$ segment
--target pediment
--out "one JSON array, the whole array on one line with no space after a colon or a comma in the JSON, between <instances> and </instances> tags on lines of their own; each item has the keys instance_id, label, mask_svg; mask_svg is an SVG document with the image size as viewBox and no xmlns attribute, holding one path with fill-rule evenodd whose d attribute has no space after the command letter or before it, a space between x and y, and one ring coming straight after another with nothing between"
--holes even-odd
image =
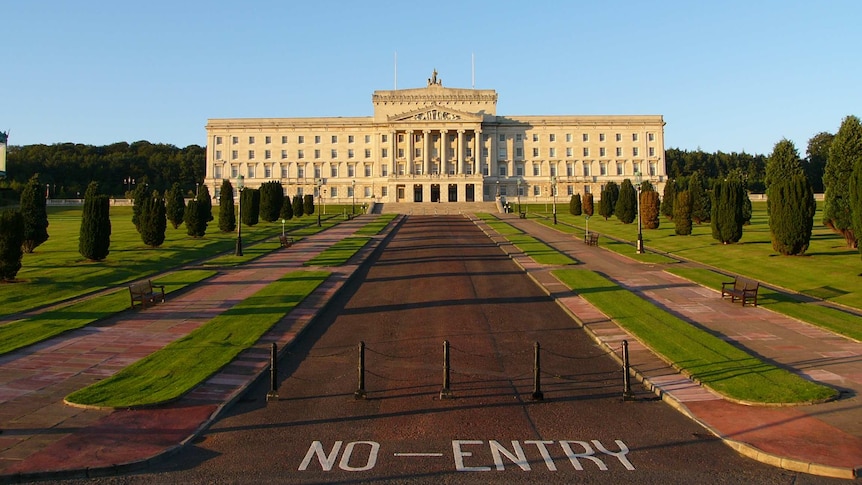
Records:
<instances>
[{"instance_id":1,"label":"pediment","mask_svg":"<svg viewBox=\"0 0 862 485\"><path fill-rule=\"evenodd\" d=\"M442 121L482 121L482 116L478 114L460 111L442 107L435 103L418 108L408 112L391 115L387 118L390 122L407 121L412 122L421 121L433 121L437 122Z\"/></svg>"}]
</instances>

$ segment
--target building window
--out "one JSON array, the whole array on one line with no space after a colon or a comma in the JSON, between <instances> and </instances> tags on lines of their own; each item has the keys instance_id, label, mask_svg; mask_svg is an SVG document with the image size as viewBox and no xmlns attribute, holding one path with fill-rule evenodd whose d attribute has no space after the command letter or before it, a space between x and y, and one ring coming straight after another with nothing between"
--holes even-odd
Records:
<instances>
[{"instance_id":1,"label":"building window","mask_svg":"<svg viewBox=\"0 0 862 485\"><path fill-rule=\"evenodd\" d=\"M315 164L313 169L314 171L314 178L318 179L321 178L321 166L316 164Z\"/></svg>"},{"instance_id":2,"label":"building window","mask_svg":"<svg viewBox=\"0 0 862 485\"><path fill-rule=\"evenodd\" d=\"M624 166L622 163L618 163L616 165L617 170L615 175L622 176L624 175Z\"/></svg>"},{"instance_id":3,"label":"building window","mask_svg":"<svg viewBox=\"0 0 862 485\"><path fill-rule=\"evenodd\" d=\"M353 164L348 164L348 177L352 178L355 177L355 165Z\"/></svg>"},{"instance_id":4,"label":"building window","mask_svg":"<svg viewBox=\"0 0 862 485\"><path fill-rule=\"evenodd\" d=\"M617 146L615 152L617 157L621 157L622 155L622 148Z\"/></svg>"},{"instance_id":5,"label":"building window","mask_svg":"<svg viewBox=\"0 0 862 485\"><path fill-rule=\"evenodd\" d=\"M367 198L372 197L371 188L366 186L365 188L364 186L364 196Z\"/></svg>"},{"instance_id":6,"label":"building window","mask_svg":"<svg viewBox=\"0 0 862 485\"><path fill-rule=\"evenodd\" d=\"M588 142L589 140L589 134L585 133L582 136L582 141L584 142Z\"/></svg>"},{"instance_id":7,"label":"building window","mask_svg":"<svg viewBox=\"0 0 862 485\"><path fill-rule=\"evenodd\" d=\"M555 134L549 134L549 141L551 142L555 142L556 140Z\"/></svg>"},{"instance_id":8,"label":"building window","mask_svg":"<svg viewBox=\"0 0 862 485\"><path fill-rule=\"evenodd\" d=\"M314 138L314 142L315 144L319 144L321 141L321 137L319 135L315 135Z\"/></svg>"},{"instance_id":9,"label":"building window","mask_svg":"<svg viewBox=\"0 0 862 485\"><path fill-rule=\"evenodd\" d=\"M234 164L232 164L231 167L231 178L237 178L239 173L239 170L238 165Z\"/></svg>"},{"instance_id":10,"label":"building window","mask_svg":"<svg viewBox=\"0 0 862 485\"><path fill-rule=\"evenodd\" d=\"M216 139L216 144L222 144L222 138L221 136L217 136Z\"/></svg>"},{"instance_id":11,"label":"building window","mask_svg":"<svg viewBox=\"0 0 862 485\"><path fill-rule=\"evenodd\" d=\"M523 148L521 147L516 147L515 150L515 156L518 158L523 158Z\"/></svg>"},{"instance_id":12,"label":"building window","mask_svg":"<svg viewBox=\"0 0 862 485\"><path fill-rule=\"evenodd\" d=\"M270 159L271 157L271 150L267 150L269 149L265 150L265 159Z\"/></svg>"},{"instance_id":13,"label":"building window","mask_svg":"<svg viewBox=\"0 0 862 485\"><path fill-rule=\"evenodd\" d=\"M648 133L648 141L650 142L654 142L655 140L655 138L654 133Z\"/></svg>"},{"instance_id":14,"label":"building window","mask_svg":"<svg viewBox=\"0 0 862 485\"><path fill-rule=\"evenodd\" d=\"M354 158L354 150L352 149L348 149L348 158Z\"/></svg>"},{"instance_id":15,"label":"building window","mask_svg":"<svg viewBox=\"0 0 862 485\"><path fill-rule=\"evenodd\" d=\"M541 194L541 189L539 185L533 185L533 195L536 196L540 196Z\"/></svg>"},{"instance_id":16,"label":"building window","mask_svg":"<svg viewBox=\"0 0 862 485\"><path fill-rule=\"evenodd\" d=\"M217 160L221 160L222 158L222 152L219 150L218 149L215 153L215 159Z\"/></svg>"},{"instance_id":17,"label":"building window","mask_svg":"<svg viewBox=\"0 0 862 485\"><path fill-rule=\"evenodd\" d=\"M365 148L364 153L365 158L371 158L371 149L366 149Z\"/></svg>"},{"instance_id":18,"label":"building window","mask_svg":"<svg viewBox=\"0 0 862 485\"><path fill-rule=\"evenodd\" d=\"M265 144L270 144L271 142L271 136L265 136Z\"/></svg>"},{"instance_id":19,"label":"building window","mask_svg":"<svg viewBox=\"0 0 862 485\"><path fill-rule=\"evenodd\" d=\"M331 143L333 143L333 144L337 143L337 135L332 135L331 138Z\"/></svg>"},{"instance_id":20,"label":"building window","mask_svg":"<svg viewBox=\"0 0 862 485\"><path fill-rule=\"evenodd\" d=\"M505 142L506 140L505 134L499 134L499 142Z\"/></svg>"},{"instance_id":21,"label":"building window","mask_svg":"<svg viewBox=\"0 0 862 485\"><path fill-rule=\"evenodd\" d=\"M371 141L371 135L364 135L364 140L366 144L370 143Z\"/></svg>"},{"instance_id":22,"label":"building window","mask_svg":"<svg viewBox=\"0 0 862 485\"><path fill-rule=\"evenodd\" d=\"M566 150L566 157L572 157L573 155L573 150L571 147L567 147Z\"/></svg>"},{"instance_id":23,"label":"building window","mask_svg":"<svg viewBox=\"0 0 862 485\"><path fill-rule=\"evenodd\" d=\"M538 142L539 140L539 135L536 133L534 133L532 137L532 141L534 142Z\"/></svg>"},{"instance_id":24,"label":"building window","mask_svg":"<svg viewBox=\"0 0 862 485\"><path fill-rule=\"evenodd\" d=\"M286 135L282 135L284 136L281 136L281 143L283 144L287 144L288 142L288 137Z\"/></svg>"},{"instance_id":25,"label":"building window","mask_svg":"<svg viewBox=\"0 0 862 485\"><path fill-rule=\"evenodd\" d=\"M397 142L399 143L403 143L404 141L404 135L403 133L399 133L397 137Z\"/></svg>"},{"instance_id":26,"label":"building window","mask_svg":"<svg viewBox=\"0 0 862 485\"><path fill-rule=\"evenodd\" d=\"M633 147L632 152L633 156L639 156L639 152L638 147Z\"/></svg>"},{"instance_id":27,"label":"building window","mask_svg":"<svg viewBox=\"0 0 862 485\"><path fill-rule=\"evenodd\" d=\"M603 162L601 162L600 165L600 175L605 176L609 175L608 174L607 169L607 163Z\"/></svg>"},{"instance_id":28,"label":"building window","mask_svg":"<svg viewBox=\"0 0 862 485\"><path fill-rule=\"evenodd\" d=\"M369 164L365 164L364 167L364 176L367 177L371 177L372 175L372 166Z\"/></svg>"},{"instance_id":29,"label":"building window","mask_svg":"<svg viewBox=\"0 0 862 485\"><path fill-rule=\"evenodd\" d=\"M232 142L233 144L237 144L239 143L238 138L237 136L233 136L232 138Z\"/></svg>"},{"instance_id":30,"label":"building window","mask_svg":"<svg viewBox=\"0 0 862 485\"><path fill-rule=\"evenodd\" d=\"M221 179L222 177L222 167L221 165L217 165L213 167L214 171L214 178L217 179Z\"/></svg>"},{"instance_id":31,"label":"building window","mask_svg":"<svg viewBox=\"0 0 862 485\"><path fill-rule=\"evenodd\" d=\"M591 193L591 190L590 185L584 185L584 193L586 194Z\"/></svg>"},{"instance_id":32,"label":"building window","mask_svg":"<svg viewBox=\"0 0 862 485\"><path fill-rule=\"evenodd\" d=\"M388 142L388 138L387 134L382 134L381 137L381 141L384 143Z\"/></svg>"},{"instance_id":33,"label":"building window","mask_svg":"<svg viewBox=\"0 0 862 485\"><path fill-rule=\"evenodd\" d=\"M304 178L305 176L305 167L302 165L298 165L297 168L297 177L300 178Z\"/></svg>"},{"instance_id":34,"label":"building window","mask_svg":"<svg viewBox=\"0 0 862 485\"><path fill-rule=\"evenodd\" d=\"M298 149L298 157L299 159L303 159L304 157L304 150L300 149L299 151Z\"/></svg>"},{"instance_id":35,"label":"building window","mask_svg":"<svg viewBox=\"0 0 862 485\"><path fill-rule=\"evenodd\" d=\"M539 148L535 147L532 149L532 153L534 158L538 158L539 156Z\"/></svg>"},{"instance_id":36,"label":"building window","mask_svg":"<svg viewBox=\"0 0 862 485\"><path fill-rule=\"evenodd\" d=\"M347 197L353 197L354 195L354 187L352 186L348 186L346 187L347 191Z\"/></svg>"},{"instance_id":37,"label":"building window","mask_svg":"<svg viewBox=\"0 0 862 485\"><path fill-rule=\"evenodd\" d=\"M238 159L238 151L236 150L232 150L231 153L231 158L234 160Z\"/></svg>"},{"instance_id":38,"label":"building window","mask_svg":"<svg viewBox=\"0 0 862 485\"><path fill-rule=\"evenodd\" d=\"M248 159L251 160L255 159L255 154L254 150L249 150L248 153Z\"/></svg>"},{"instance_id":39,"label":"building window","mask_svg":"<svg viewBox=\"0 0 862 485\"><path fill-rule=\"evenodd\" d=\"M502 165L498 166L498 174L501 176L506 176L507 174L507 168L505 165Z\"/></svg>"},{"instance_id":40,"label":"building window","mask_svg":"<svg viewBox=\"0 0 862 485\"><path fill-rule=\"evenodd\" d=\"M415 148L414 151L414 158L420 158L421 156L421 149L419 148Z\"/></svg>"},{"instance_id":41,"label":"building window","mask_svg":"<svg viewBox=\"0 0 862 485\"><path fill-rule=\"evenodd\" d=\"M606 156L606 148L604 147L600 147L599 150L599 155L602 157Z\"/></svg>"},{"instance_id":42,"label":"building window","mask_svg":"<svg viewBox=\"0 0 862 485\"><path fill-rule=\"evenodd\" d=\"M281 178L288 178L288 166L285 164L281 164Z\"/></svg>"},{"instance_id":43,"label":"building window","mask_svg":"<svg viewBox=\"0 0 862 485\"><path fill-rule=\"evenodd\" d=\"M589 156L589 147L583 147L583 156Z\"/></svg>"},{"instance_id":44,"label":"building window","mask_svg":"<svg viewBox=\"0 0 862 485\"><path fill-rule=\"evenodd\" d=\"M381 158L388 158L388 151L386 148L382 148L381 151Z\"/></svg>"},{"instance_id":45,"label":"building window","mask_svg":"<svg viewBox=\"0 0 862 485\"><path fill-rule=\"evenodd\" d=\"M304 137L305 136L301 135L299 136L298 137L298 143L303 144L304 142Z\"/></svg>"},{"instance_id":46,"label":"building window","mask_svg":"<svg viewBox=\"0 0 862 485\"><path fill-rule=\"evenodd\" d=\"M385 176L384 177L388 176L388 165L384 164L382 165L381 166L381 176Z\"/></svg>"},{"instance_id":47,"label":"building window","mask_svg":"<svg viewBox=\"0 0 862 485\"><path fill-rule=\"evenodd\" d=\"M616 133L615 138L617 142L620 142L622 139L622 135L620 133Z\"/></svg>"},{"instance_id":48,"label":"building window","mask_svg":"<svg viewBox=\"0 0 862 485\"><path fill-rule=\"evenodd\" d=\"M554 147L550 147L552 148L549 148L549 157L554 158L552 157L556 157L556 151Z\"/></svg>"},{"instance_id":49,"label":"building window","mask_svg":"<svg viewBox=\"0 0 862 485\"><path fill-rule=\"evenodd\" d=\"M483 159L487 159L489 156L489 152L488 148L484 147L482 149L482 157Z\"/></svg>"},{"instance_id":50,"label":"building window","mask_svg":"<svg viewBox=\"0 0 862 485\"><path fill-rule=\"evenodd\" d=\"M348 143L354 143L354 136L352 135L348 135Z\"/></svg>"},{"instance_id":51,"label":"building window","mask_svg":"<svg viewBox=\"0 0 862 485\"><path fill-rule=\"evenodd\" d=\"M653 147L649 147L648 149L648 153L650 157L654 157L655 155L655 148Z\"/></svg>"},{"instance_id":52,"label":"building window","mask_svg":"<svg viewBox=\"0 0 862 485\"><path fill-rule=\"evenodd\" d=\"M566 192L568 196L570 196L574 195L574 190L572 185L567 185L566 188Z\"/></svg>"},{"instance_id":53,"label":"building window","mask_svg":"<svg viewBox=\"0 0 862 485\"><path fill-rule=\"evenodd\" d=\"M556 163L552 163L551 165L550 163L550 175L556 177L557 175L557 167Z\"/></svg>"},{"instance_id":54,"label":"building window","mask_svg":"<svg viewBox=\"0 0 862 485\"><path fill-rule=\"evenodd\" d=\"M599 136L599 140L600 142L604 142L605 140L605 135L604 133L600 133Z\"/></svg>"},{"instance_id":55,"label":"building window","mask_svg":"<svg viewBox=\"0 0 862 485\"><path fill-rule=\"evenodd\" d=\"M657 174L657 164L654 162L650 162L648 168L650 177L651 176L656 176Z\"/></svg>"},{"instance_id":56,"label":"building window","mask_svg":"<svg viewBox=\"0 0 862 485\"><path fill-rule=\"evenodd\" d=\"M567 162L566 165L566 175L570 177L573 176L574 170L573 168L573 164Z\"/></svg>"},{"instance_id":57,"label":"building window","mask_svg":"<svg viewBox=\"0 0 862 485\"><path fill-rule=\"evenodd\" d=\"M267 164L264 167L264 177L267 178L271 178L272 176L271 165Z\"/></svg>"},{"instance_id":58,"label":"building window","mask_svg":"<svg viewBox=\"0 0 862 485\"><path fill-rule=\"evenodd\" d=\"M337 198L338 196L338 187L331 187L330 192L330 197Z\"/></svg>"},{"instance_id":59,"label":"building window","mask_svg":"<svg viewBox=\"0 0 862 485\"><path fill-rule=\"evenodd\" d=\"M523 176L524 174L524 168L523 164L516 164L515 171L516 176Z\"/></svg>"},{"instance_id":60,"label":"building window","mask_svg":"<svg viewBox=\"0 0 862 485\"><path fill-rule=\"evenodd\" d=\"M320 157L320 151L319 149L315 149L314 152L314 157L315 159L319 159Z\"/></svg>"},{"instance_id":61,"label":"building window","mask_svg":"<svg viewBox=\"0 0 862 485\"><path fill-rule=\"evenodd\" d=\"M397 158L402 159L404 158L404 149L402 148L398 148L397 151Z\"/></svg>"},{"instance_id":62,"label":"building window","mask_svg":"<svg viewBox=\"0 0 862 485\"><path fill-rule=\"evenodd\" d=\"M522 142L523 140L522 133L521 135L520 133L515 135L515 141L518 142Z\"/></svg>"},{"instance_id":63,"label":"building window","mask_svg":"<svg viewBox=\"0 0 862 485\"><path fill-rule=\"evenodd\" d=\"M253 136L249 136L248 139L248 143L250 144L254 144L255 142L255 137Z\"/></svg>"},{"instance_id":64,"label":"building window","mask_svg":"<svg viewBox=\"0 0 862 485\"><path fill-rule=\"evenodd\" d=\"M540 176L541 174L541 168L539 164L538 163L534 163L533 166L533 176Z\"/></svg>"},{"instance_id":65,"label":"building window","mask_svg":"<svg viewBox=\"0 0 862 485\"><path fill-rule=\"evenodd\" d=\"M336 164L331 164L330 167L330 177L335 178L339 177L338 176L338 165Z\"/></svg>"},{"instance_id":66,"label":"building window","mask_svg":"<svg viewBox=\"0 0 862 485\"><path fill-rule=\"evenodd\" d=\"M633 162L633 173L636 174L640 173L640 163L635 162L634 164Z\"/></svg>"},{"instance_id":67,"label":"building window","mask_svg":"<svg viewBox=\"0 0 862 485\"><path fill-rule=\"evenodd\" d=\"M638 133L633 133L632 136L632 141L637 142L638 140Z\"/></svg>"},{"instance_id":68,"label":"building window","mask_svg":"<svg viewBox=\"0 0 862 485\"><path fill-rule=\"evenodd\" d=\"M583 163L583 176L591 176L590 164L591 163L586 161L584 162Z\"/></svg>"},{"instance_id":69,"label":"building window","mask_svg":"<svg viewBox=\"0 0 862 485\"><path fill-rule=\"evenodd\" d=\"M255 178L256 168L254 164L248 164L247 167L247 178Z\"/></svg>"},{"instance_id":70,"label":"building window","mask_svg":"<svg viewBox=\"0 0 862 485\"><path fill-rule=\"evenodd\" d=\"M567 133L566 136L566 142L569 143L572 141L572 135L571 133Z\"/></svg>"},{"instance_id":71,"label":"building window","mask_svg":"<svg viewBox=\"0 0 862 485\"><path fill-rule=\"evenodd\" d=\"M281 159L287 159L287 150L281 150Z\"/></svg>"},{"instance_id":72,"label":"building window","mask_svg":"<svg viewBox=\"0 0 862 485\"><path fill-rule=\"evenodd\" d=\"M332 159L336 159L338 157L336 149L331 149L331 157Z\"/></svg>"}]
</instances>

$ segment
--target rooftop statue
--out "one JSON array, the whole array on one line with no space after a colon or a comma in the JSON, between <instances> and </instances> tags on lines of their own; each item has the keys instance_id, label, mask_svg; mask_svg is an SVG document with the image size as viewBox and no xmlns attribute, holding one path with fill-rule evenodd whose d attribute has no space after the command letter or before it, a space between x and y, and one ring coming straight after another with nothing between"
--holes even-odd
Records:
<instances>
[{"instance_id":1,"label":"rooftop statue","mask_svg":"<svg viewBox=\"0 0 862 485\"><path fill-rule=\"evenodd\" d=\"M437 76L437 72L435 67L432 74L432 77L428 79L427 84L428 82L428 86L435 85L443 86L442 85L442 79L438 79Z\"/></svg>"}]
</instances>

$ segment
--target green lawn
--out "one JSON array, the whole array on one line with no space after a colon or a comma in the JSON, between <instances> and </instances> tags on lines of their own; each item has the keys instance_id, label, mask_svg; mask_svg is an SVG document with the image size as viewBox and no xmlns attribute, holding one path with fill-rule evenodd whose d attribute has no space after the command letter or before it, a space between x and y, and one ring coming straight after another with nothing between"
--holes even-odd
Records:
<instances>
[{"instance_id":1,"label":"green lawn","mask_svg":"<svg viewBox=\"0 0 862 485\"><path fill-rule=\"evenodd\" d=\"M326 249L318 255L304 263L305 266L338 266L345 263L369 241L372 237L364 236L355 236L342 239Z\"/></svg>"},{"instance_id":2,"label":"green lawn","mask_svg":"<svg viewBox=\"0 0 862 485\"><path fill-rule=\"evenodd\" d=\"M720 339L664 311L590 270L555 270L553 274L571 289L594 305L650 348L697 381L730 398L750 403L803 403L816 402L836 396L836 390L809 381L787 371L767 363Z\"/></svg>"},{"instance_id":3,"label":"green lawn","mask_svg":"<svg viewBox=\"0 0 862 485\"><path fill-rule=\"evenodd\" d=\"M577 264L576 260L556 250L535 238L522 232L522 231L490 214L483 213L476 216L482 220L498 233L502 235L525 254L529 256L535 261L540 264L555 265L564 265Z\"/></svg>"},{"instance_id":4,"label":"green lawn","mask_svg":"<svg viewBox=\"0 0 862 485\"><path fill-rule=\"evenodd\" d=\"M255 344L262 335L287 314L331 274L320 271L298 271L286 275L184 337L127 367L113 376L69 395L65 400L72 404L110 408L129 408L155 405L177 399L233 360L239 353Z\"/></svg>"},{"instance_id":5,"label":"green lawn","mask_svg":"<svg viewBox=\"0 0 862 485\"><path fill-rule=\"evenodd\" d=\"M643 231L645 246L706 264L730 273L739 274L780 287L791 289L800 293L862 309L862 260L858 251L846 247L843 238L822 225L822 203L818 203L813 234L809 249L805 256L781 256L772 249L765 202L754 202L752 222L743 228L744 234L739 244L722 245L712 238L710 225L706 224L694 227L691 236L675 236L672 223L663 218L659 229ZM590 230L627 240L633 244L637 235L637 224L623 224L613 217L606 222L601 216L592 216L589 221ZM582 234L585 223L584 216L573 216L567 213L561 214L558 206L558 219L562 222L576 226L578 233ZM531 207L531 212L538 212L544 207L540 204ZM600 239L600 245L606 246L605 240Z\"/></svg>"},{"instance_id":6,"label":"green lawn","mask_svg":"<svg viewBox=\"0 0 862 485\"><path fill-rule=\"evenodd\" d=\"M37 343L65 332L83 327L94 322L130 308L129 292L126 287L113 292L56 308L28 318L0 325L0 355ZM199 282L214 275L216 271L202 270L181 270L164 276L154 281L155 284L165 285L165 292L168 294Z\"/></svg>"},{"instance_id":7,"label":"green lawn","mask_svg":"<svg viewBox=\"0 0 862 485\"><path fill-rule=\"evenodd\" d=\"M375 220L366 224L354 234L359 235L368 235L372 236L377 234L387 227L389 223L397 217L397 214L387 214L378 216Z\"/></svg>"}]
</instances>

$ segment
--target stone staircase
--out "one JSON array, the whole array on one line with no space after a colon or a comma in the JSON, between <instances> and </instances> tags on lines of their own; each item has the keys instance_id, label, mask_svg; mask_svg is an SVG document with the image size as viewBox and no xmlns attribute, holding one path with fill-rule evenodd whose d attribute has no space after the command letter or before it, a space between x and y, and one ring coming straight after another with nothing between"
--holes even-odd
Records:
<instances>
[{"instance_id":1,"label":"stone staircase","mask_svg":"<svg viewBox=\"0 0 862 485\"><path fill-rule=\"evenodd\" d=\"M430 215L440 215L483 212L491 213L495 213L499 212L495 202L451 202L429 203L388 203L377 203L370 209L370 213L385 214Z\"/></svg>"}]
</instances>

